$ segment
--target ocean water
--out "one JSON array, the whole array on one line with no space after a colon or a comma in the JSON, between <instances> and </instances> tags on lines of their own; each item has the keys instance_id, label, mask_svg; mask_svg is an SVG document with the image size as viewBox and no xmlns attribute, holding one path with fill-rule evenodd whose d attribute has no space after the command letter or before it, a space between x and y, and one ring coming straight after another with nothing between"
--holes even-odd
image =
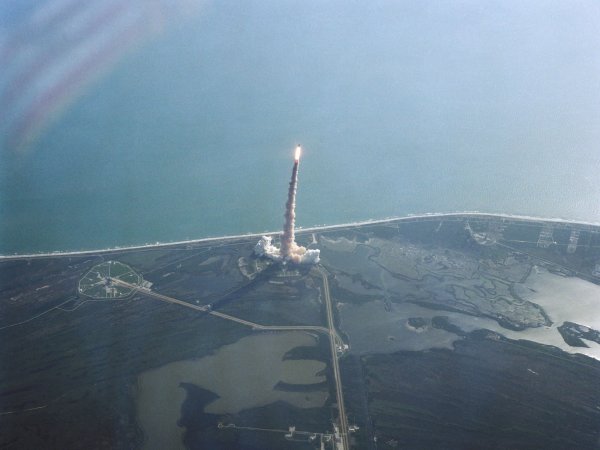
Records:
<instances>
[{"instance_id":1,"label":"ocean water","mask_svg":"<svg viewBox=\"0 0 600 450\"><path fill-rule=\"evenodd\" d=\"M207 2L201 12L140 46L94 83L24 151L2 150L0 154L0 254L101 248L280 229L294 146L299 142L305 149L300 169L297 220L300 227L429 212L474 211L511 213L600 222L600 38L595 25L600 22L600 5L597 1L461 2L416 1L394 2L252 0L241 2Z\"/></svg>"}]
</instances>

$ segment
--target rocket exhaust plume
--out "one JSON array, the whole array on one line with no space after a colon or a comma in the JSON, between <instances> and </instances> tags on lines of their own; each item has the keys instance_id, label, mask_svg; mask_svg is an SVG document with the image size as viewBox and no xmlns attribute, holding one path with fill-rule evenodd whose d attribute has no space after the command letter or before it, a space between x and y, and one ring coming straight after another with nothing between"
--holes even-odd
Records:
<instances>
[{"instance_id":1,"label":"rocket exhaust plume","mask_svg":"<svg viewBox=\"0 0 600 450\"><path fill-rule=\"evenodd\" d=\"M295 212L298 177L299 162L301 154L301 147L298 145L295 150L294 161L291 180L289 184L285 215L284 216L285 220L281 243L281 249L276 248L271 242L271 238L264 236L255 247L255 253L260 256L266 256L278 261L290 262L300 264L315 264L319 262L320 258L320 250L316 249L307 250L305 247L297 245L295 241Z\"/></svg>"},{"instance_id":2,"label":"rocket exhaust plume","mask_svg":"<svg viewBox=\"0 0 600 450\"><path fill-rule=\"evenodd\" d=\"M286 205L286 211L284 216L285 220L281 245L281 253L283 258L289 258L294 252L296 244L295 241L295 209L298 175L299 163L301 151L301 147L297 146L295 151L294 166L293 164L292 176L289 184L288 195Z\"/></svg>"}]
</instances>

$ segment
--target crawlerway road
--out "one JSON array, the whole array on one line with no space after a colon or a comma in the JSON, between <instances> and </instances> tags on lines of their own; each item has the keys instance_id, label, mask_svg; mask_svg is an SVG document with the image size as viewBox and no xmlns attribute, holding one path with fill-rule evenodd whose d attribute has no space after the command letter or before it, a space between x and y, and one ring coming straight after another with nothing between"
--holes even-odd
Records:
<instances>
[{"instance_id":1,"label":"crawlerway road","mask_svg":"<svg viewBox=\"0 0 600 450\"><path fill-rule=\"evenodd\" d=\"M337 448L344 450L349 449L348 440L348 425L345 411L337 350L337 346L343 346L343 342L335 329L333 316L332 305L327 275L324 269L320 267L317 270L321 277L323 282L323 296L326 308L328 325L327 327L315 326L291 326L263 325L213 310L208 306L202 306L194 305L184 301L163 295L146 288L138 286L113 278L111 282L165 302L179 305L209 314L223 319L232 321L250 327L255 330L278 331L311 331L325 333L329 336L331 349L333 373L336 386L336 394L339 413L339 418L341 446Z\"/></svg>"},{"instance_id":2,"label":"crawlerway road","mask_svg":"<svg viewBox=\"0 0 600 450\"><path fill-rule=\"evenodd\" d=\"M196 305L171 297L159 293L143 287L138 286L113 278L111 282L118 285L131 289L137 292L162 301L182 306L199 311L208 313L208 314L245 325L257 330L276 331L313 331L330 334L330 329L325 327L319 326L301 325L297 326L273 325L263 325L213 310L208 306L202 306ZM342 344L343 342L334 329L333 336L336 344Z\"/></svg>"},{"instance_id":3,"label":"crawlerway road","mask_svg":"<svg viewBox=\"0 0 600 450\"><path fill-rule=\"evenodd\" d=\"M330 334L330 341L332 357L332 362L336 388L337 399L339 414L339 419L341 443L341 449L345 450L349 449L348 436L348 426L344 403L338 357L336 349L336 344L334 336L336 333L333 316L331 296L330 297L329 286L326 272L321 266L317 270L321 275L323 282L323 296L326 304L328 327Z\"/></svg>"}]
</instances>

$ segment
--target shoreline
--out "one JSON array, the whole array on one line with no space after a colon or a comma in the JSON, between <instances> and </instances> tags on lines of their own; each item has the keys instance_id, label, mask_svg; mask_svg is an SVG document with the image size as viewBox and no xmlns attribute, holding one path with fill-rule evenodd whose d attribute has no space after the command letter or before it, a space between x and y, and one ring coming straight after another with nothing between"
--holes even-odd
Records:
<instances>
[{"instance_id":1,"label":"shoreline","mask_svg":"<svg viewBox=\"0 0 600 450\"><path fill-rule=\"evenodd\" d=\"M541 217L500 213L494 213L467 212L435 213L428 213L368 220L331 225L323 225L296 229L296 234L303 234L318 231L339 229L396 222L449 217L465 217L496 218L528 222L545 222L600 227L600 223L589 222L558 218L545 218ZM129 251L176 246L181 245L256 238L263 236L281 235L281 230L265 232L202 238L169 242L157 242L153 244L149 244L126 246L119 246L102 249L71 251L61 251L5 255L0 255L0 262L10 260L42 258L91 255L124 251Z\"/></svg>"}]
</instances>

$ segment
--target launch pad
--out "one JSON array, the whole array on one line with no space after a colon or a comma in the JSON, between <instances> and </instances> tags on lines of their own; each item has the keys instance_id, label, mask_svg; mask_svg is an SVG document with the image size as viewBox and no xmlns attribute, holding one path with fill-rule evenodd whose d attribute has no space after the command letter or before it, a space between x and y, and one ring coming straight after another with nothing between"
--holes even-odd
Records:
<instances>
[{"instance_id":1,"label":"launch pad","mask_svg":"<svg viewBox=\"0 0 600 450\"><path fill-rule=\"evenodd\" d=\"M143 278L129 266L117 261L107 261L91 268L79 282L78 289L79 293L91 298L98 299L110 299L125 298L132 294L135 289L114 281L120 281L132 286L137 286L141 287L143 283Z\"/></svg>"}]
</instances>

